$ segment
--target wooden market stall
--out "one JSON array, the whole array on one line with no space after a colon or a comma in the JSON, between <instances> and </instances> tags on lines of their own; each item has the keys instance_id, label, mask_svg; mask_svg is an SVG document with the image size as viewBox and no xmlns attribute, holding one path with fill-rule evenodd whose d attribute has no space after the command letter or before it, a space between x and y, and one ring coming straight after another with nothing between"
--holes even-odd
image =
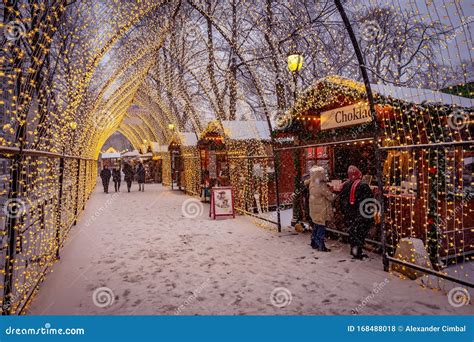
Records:
<instances>
[{"instance_id":1,"label":"wooden market stall","mask_svg":"<svg viewBox=\"0 0 474 342\"><path fill-rule=\"evenodd\" d=\"M170 159L171 187L181 190L190 195L199 195L200 189L201 172L199 153L197 146L197 137L196 133L185 132L174 134L168 146L169 157Z\"/></svg>"},{"instance_id":2,"label":"wooden market stall","mask_svg":"<svg viewBox=\"0 0 474 342\"><path fill-rule=\"evenodd\" d=\"M169 145L156 145L154 152L154 158L160 166L160 181L163 186L171 186L171 161L170 154L168 150Z\"/></svg>"},{"instance_id":3,"label":"wooden market stall","mask_svg":"<svg viewBox=\"0 0 474 342\"><path fill-rule=\"evenodd\" d=\"M271 205L275 205L274 167L269 129L266 121L224 121L220 123L215 121L208 124L208 125L201 135L198 145L200 151L202 180L201 195L205 197L209 193L209 189L215 186L233 186L236 210L241 213L257 214L267 211Z\"/></svg>"},{"instance_id":4,"label":"wooden market stall","mask_svg":"<svg viewBox=\"0 0 474 342\"><path fill-rule=\"evenodd\" d=\"M109 148L106 152L101 153L100 157L100 161L99 166L101 170L104 166L106 166L111 169L116 167L120 167L121 163L121 154L114 149L113 148Z\"/></svg>"},{"instance_id":5,"label":"wooden market stall","mask_svg":"<svg viewBox=\"0 0 474 342\"><path fill-rule=\"evenodd\" d=\"M291 137L291 143L277 148L279 154L297 151L297 158L281 158L281 173L288 169L292 175L307 173L313 164L326 168L333 191L338 192L347 177L346 173L348 165L356 165L364 175L364 180L376 191L376 170L379 166L383 172L383 183L387 245L396 247L401 238L417 238L423 241L432 261L471 254L474 250L474 219L473 156L470 119L474 100L425 89L416 89L379 85L372 85L376 103L375 108L380 125L381 165L377 165L373 140L375 127L372 122L363 84L339 77L328 77L318 81L301 96L284 118L292 124L274 132L276 140ZM291 190L292 184L280 177L281 189ZM376 226L369 236L380 242L380 232Z\"/></svg>"},{"instance_id":6,"label":"wooden market stall","mask_svg":"<svg viewBox=\"0 0 474 342\"><path fill-rule=\"evenodd\" d=\"M162 183L162 159L159 154L161 145L157 142L151 142L150 144L152 155L151 159L147 160L147 167L149 171L147 175L149 182L158 183Z\"/></svg>"}]
</instances>

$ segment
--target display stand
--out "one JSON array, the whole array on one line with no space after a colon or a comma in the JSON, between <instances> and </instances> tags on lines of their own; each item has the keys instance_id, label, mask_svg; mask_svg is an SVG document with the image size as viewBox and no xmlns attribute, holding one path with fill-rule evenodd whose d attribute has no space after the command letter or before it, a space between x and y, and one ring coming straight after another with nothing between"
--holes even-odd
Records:
<instances>
[{"instance_id":1,"label":"display stand","mask_svg":"<svg viewBox=\"0 0 474 342\"><path fill-rule=\"evenodd\" d=\"M231 216L235 219L234 196L232 187L213 187L211 190L210 209L209 216L214 219L219 216Z\"/></svg>"}]
</instances>

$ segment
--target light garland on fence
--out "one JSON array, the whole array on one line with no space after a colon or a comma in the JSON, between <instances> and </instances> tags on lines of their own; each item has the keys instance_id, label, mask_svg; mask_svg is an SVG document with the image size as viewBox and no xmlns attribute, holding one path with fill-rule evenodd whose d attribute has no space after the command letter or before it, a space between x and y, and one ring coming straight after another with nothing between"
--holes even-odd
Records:
<instances>
[{"instance_id":1,"label":"light garland on fence","mask_svg":"<svg viewBox=\"0 0 474 342\"><path fill-rule=\"evenodd\" d=\"M428 253L424 263L438 270L444 267L441 261L447 258L468 258L463 253L474 248L466 239L465 234L473 234L473 229L468 226L473 221L472 196L469 192L469 188L473 184L463 184L464 153L470 153L468 145L457 147L444 146L420 149L403 148L410 145L459 142L471 140L469 121L464 120L459 127L455 127L450 120L452 113L465 112L472 114L472 108L434 103L415 104L389 96L376 94L376 110L382 126L381 146L391 147L385 159L384 172L384 187L386 191L386 227L389 239L388 244L392 246L392 254L399 245L401 238L416 238L424 240ZM374 134L360 125L350 129L340 129L342 138L333 131L317 133L317 128L310 136L306 131L308 126L301 126L297 120L308 122L319 121L317 114L319 110L335 104L336 108L365 99L365 89L361 83L336 77L328 77L317 82L300 97L295 107L290 113L296 120L281 133L294 132L304 139L302 144L311 143L311 139L320 139L332 141L345 140L343 136ZM414 247L413 254L405 261L417 263ZM373 130L373 123L367 123L365 127ZM359 141L345 145L358 145ZM313 111L313 116L306 114Z\"/></svg>"}]
</instances>

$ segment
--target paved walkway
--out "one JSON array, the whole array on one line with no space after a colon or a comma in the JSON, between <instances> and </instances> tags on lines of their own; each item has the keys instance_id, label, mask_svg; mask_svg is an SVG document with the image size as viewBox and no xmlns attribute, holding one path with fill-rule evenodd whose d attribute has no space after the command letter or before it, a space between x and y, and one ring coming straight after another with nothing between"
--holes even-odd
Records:
<instances>
[{"instance_id":1,"label":"paved walkway","mask_svg":"<svg viewBox=\"0 0 474 342\"><path fill-rule=\"evenodd\" d=\"M208 205L201 206L179 191L172 191L159 185L148 185L144 193L138 192L136 183L133 193L105 194L96 189L78 223L73 229L61 254L61 259L47 277L30 307L29 314L162 314L166 315L283 314L391 314L472 314L472 306L455 308L449 304L446 295L440 292L421 288L414 281L404 280L382 271L380 256L373 255L365 262L350 260L348 246L329 241L332 253L315 252L309 246L309 234L279 234L256 225L253 219L246 217L215 221L208 219ZM193 208L198 210L198 217L189 219ZM183 213L183 203L187 205L188 213Z\"/></svg>"}]
</instances>

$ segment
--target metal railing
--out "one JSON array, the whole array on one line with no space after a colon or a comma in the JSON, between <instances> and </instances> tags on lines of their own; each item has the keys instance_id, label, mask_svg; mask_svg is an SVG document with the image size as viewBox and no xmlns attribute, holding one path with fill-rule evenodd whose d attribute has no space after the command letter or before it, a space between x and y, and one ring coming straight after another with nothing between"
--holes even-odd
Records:
<instances>
[{"instance_id":1,"label":"metal railing","mask_svg":"<svg viewBox=\"0 0 474 342\"><path fill-rule=\"evenodd\" d=\"M30 301L38 286L44 278L49 268L60 256L60 251L72 226L76 223L78 217L83 210L95 184L97 173L97 160L49 152L8 147L0 147L0 154L4 163L8 165L9 173L5 176L7 179L1 196L3 207L1 214L4 231L1 254L1 258L4 265L2 308L2 315L21 314Z\"/></svg>"}]
</instances>

